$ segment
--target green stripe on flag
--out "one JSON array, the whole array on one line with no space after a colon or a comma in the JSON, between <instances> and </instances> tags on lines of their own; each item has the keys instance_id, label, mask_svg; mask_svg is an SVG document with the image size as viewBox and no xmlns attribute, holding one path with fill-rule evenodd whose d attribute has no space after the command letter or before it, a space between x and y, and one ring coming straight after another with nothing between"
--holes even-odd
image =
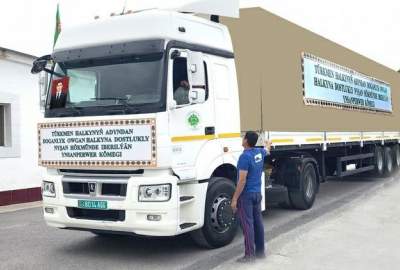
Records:
<instances>
[{"instance_id":1,"label":"green stripe on flag","mask_svg":"<svg viewBox=\"0 0 400 270\"><path fill-rule=\"evenodd\" d=\"M56 43L58 38L61 31L61 22L60 17L59 4L57 4L56 21L56 25L55 29L54 38L53 49Z\"/></svg>"}]
</instances>

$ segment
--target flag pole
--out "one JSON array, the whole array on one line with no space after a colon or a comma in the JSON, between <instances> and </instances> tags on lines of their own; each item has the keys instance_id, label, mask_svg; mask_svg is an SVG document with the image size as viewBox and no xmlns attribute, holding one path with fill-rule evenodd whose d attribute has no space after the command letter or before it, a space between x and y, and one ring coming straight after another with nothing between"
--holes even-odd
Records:
<instances>
[{"instance_id":1,"label":"flag pole","mask_svg":"<svg viewBox=\"0 0 400 270\"><path fill-rule=\"evenodd\" d=\"M120 15L124 15L126 9L127 1L128 0L125 0L124 3L123 9Z\"/></svg>"}]
</instances>

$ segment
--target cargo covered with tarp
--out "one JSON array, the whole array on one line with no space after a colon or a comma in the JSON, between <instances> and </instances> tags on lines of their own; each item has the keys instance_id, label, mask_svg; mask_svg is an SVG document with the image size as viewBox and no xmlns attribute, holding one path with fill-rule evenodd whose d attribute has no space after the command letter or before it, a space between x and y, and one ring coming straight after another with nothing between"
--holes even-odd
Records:
<instances>
[{"instance_id":1,"label":"cargo covered with tarp","mask_svg":"<svg viewBox=\"0 0 400 270\"><path fill-rule=\"evenodd\" d=\"M290 132L317 131L400 131L400 74L363 56L296 25L260 8L241 9L240 19L224 18L220 22L228 26L231 34L235 53L240 95L241 125L242 130L284 131Z\"/></svg>"}]
</instances>

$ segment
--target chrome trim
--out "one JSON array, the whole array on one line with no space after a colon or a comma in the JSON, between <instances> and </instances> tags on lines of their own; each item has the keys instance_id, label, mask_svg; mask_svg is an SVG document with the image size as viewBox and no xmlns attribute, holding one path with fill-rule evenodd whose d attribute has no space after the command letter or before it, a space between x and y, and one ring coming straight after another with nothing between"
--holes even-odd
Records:
<instances>
[{"instance_id":1,"label":"chrome trim","mask_svg":"<svg viewBox=\"0 0 400 270\"><path fill-rule=\"evenodd\" d=\"M121 178L116 178L112 179L102 176L104 177L63 177L62 183L82 183L86 184L95 183L96 185L96 189L95 193L91 193L87 194L73 194L75 193L66 194L62 190L62 194L65 198L74 199L81 199L100 200L121 201L125 200L126 196L121 196L101 195L102 188L102 184L126 184L128 189L129 177Z\"/></svg>"},{"instance_id":2,"label":"chrome trim","mask_svg":"<svg viewBox=\"0 0 400 270\"><path fill-rule=\"evenodd\" d=\"M126 197L116 196L110 196L96 195L95 197L90 195L91 194L63 194L64 197L70 199L83 199L94 200L98 200L117 201L123 201L127 198Z\"/></svg>"},{"instance_id":3,"label":"chrome trim","mask_svg":"<svg viewBox=\"0 0 400 270\"><path fill-rule=\"evenodd\" d=\"M128 184L129 177L121 178L123 177L114 178L104 177L68 177L64 176L62 180L62 182L67 182L86 183L92 182L103 183L109 183Z\"/></svg>"}]
</instances>

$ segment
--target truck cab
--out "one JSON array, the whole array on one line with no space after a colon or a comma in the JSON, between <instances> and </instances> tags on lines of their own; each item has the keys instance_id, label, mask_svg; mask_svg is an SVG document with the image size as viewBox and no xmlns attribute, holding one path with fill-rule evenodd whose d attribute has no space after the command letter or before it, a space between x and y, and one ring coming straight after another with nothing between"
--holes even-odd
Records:
<instances>
[{"instance_id":1,"label":"truck cab","mask_svg":"<svg viewBox=\"0 0 400 270\"><path fill-rule=\"evenodd\" d=\"M229 206L236 179L236 162L241 151L239 97L232 44L228 29L224 25L192 15L169 11L150 10L98 20L86 25L63 30L51 56L43 59L52 60L51 77L45 111L45 122L39 124L38 131L40 165L48 168L43 183L43 200L44 216L48 225L60 228L92 231L97 234L116 233L128 233L151 236L170 236L190 232L197 243L211 247L224 246L232 240L236 231L237 223ZM63 93L66 99L62 102L58 102Z\"/></svg>"}]
</instances>

